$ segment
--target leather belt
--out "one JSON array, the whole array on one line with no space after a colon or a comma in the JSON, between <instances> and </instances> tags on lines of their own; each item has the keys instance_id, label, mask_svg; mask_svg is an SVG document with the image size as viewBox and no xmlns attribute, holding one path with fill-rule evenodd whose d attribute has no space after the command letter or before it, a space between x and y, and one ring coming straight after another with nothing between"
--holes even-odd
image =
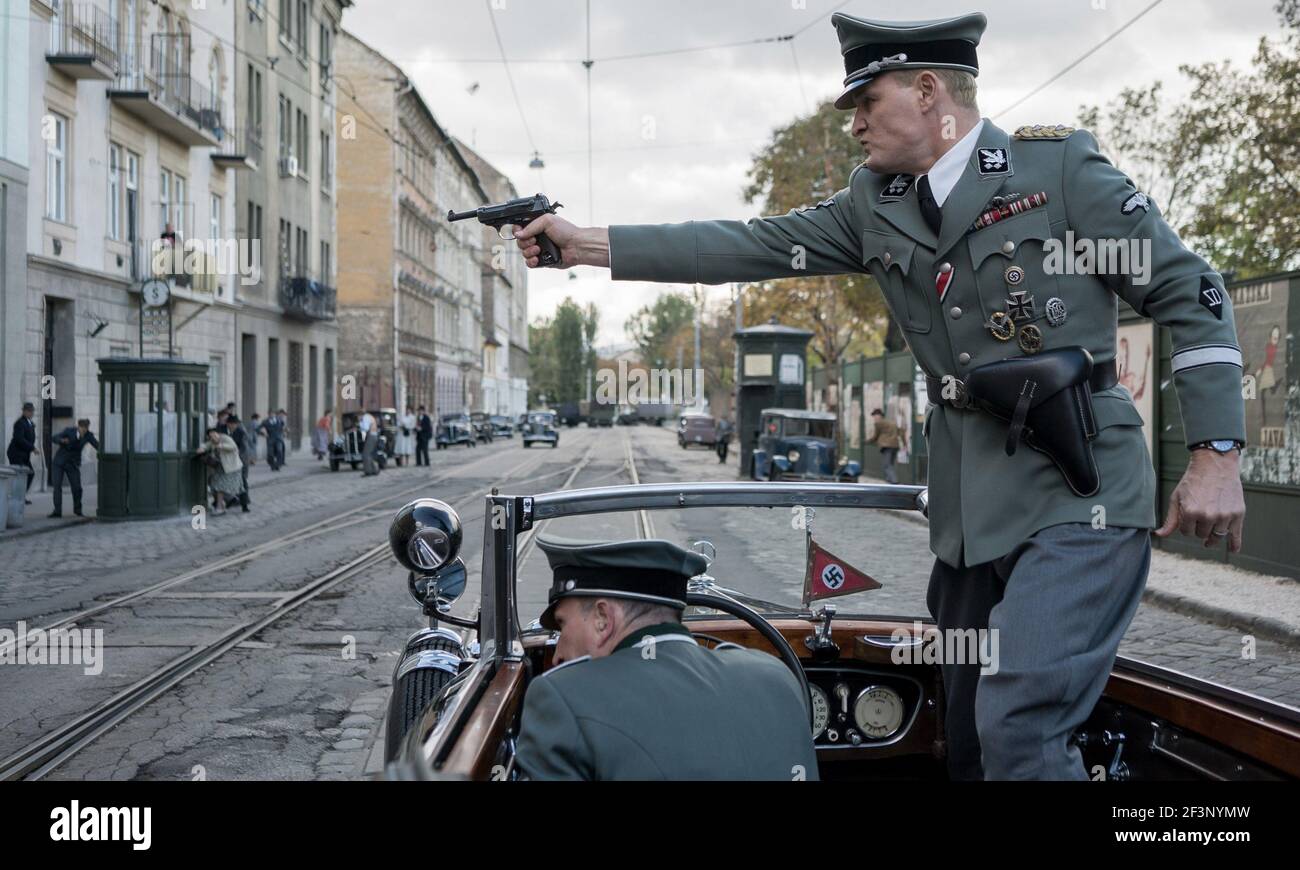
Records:
<instances>
[{"instance_id":1,"label":"leather belt","mask_svg":"<svg viewBox=\"0 0 1300 870\"><path fill-rule=\"evenodd\" d=\"M957 397L951 400L944 397L944 379L927 375L926 380L928 402L958 409L968 408L969 404L965 384L954 376L951 380ZM1114 360L1095 365L1088 382L1093 393L1107 389L1118 383L1118 374Z\"/></svg>"}]
</instances>

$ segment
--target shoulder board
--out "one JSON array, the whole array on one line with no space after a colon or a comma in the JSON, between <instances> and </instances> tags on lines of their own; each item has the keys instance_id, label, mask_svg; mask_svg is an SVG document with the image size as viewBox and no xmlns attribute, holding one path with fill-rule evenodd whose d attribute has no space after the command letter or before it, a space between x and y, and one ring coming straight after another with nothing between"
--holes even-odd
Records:
<instances>
[{"instance_id":1,"label":"shoulder board","mask_svg":"<svg viewBox=\"0 0 1300 870\"><path fill-rule=\"evenodd\" d=\"M589 655L573 659L552 667L541 674L539 678L544 678L550 676L558 671L583 662L589 661L592 657Z\"/></svg>"},{"instance_id":2,"label":"shoulder board","mask_svg":"<svg viewBox=\"0 0 1300 870\"><path fill-rule=\"evenodd\" d=\"M1063 125L1031 125L1018 128L1013 135L1017 140L1065 140L1074 132L1075 128Z\"/></svg>"}]
</instances>

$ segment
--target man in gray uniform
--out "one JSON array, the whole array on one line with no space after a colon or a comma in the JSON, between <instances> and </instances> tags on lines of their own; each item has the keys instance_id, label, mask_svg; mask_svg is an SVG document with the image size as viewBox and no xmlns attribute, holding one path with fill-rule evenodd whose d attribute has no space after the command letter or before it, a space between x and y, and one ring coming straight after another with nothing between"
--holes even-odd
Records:
<instances>
[{"instance_id":1,"label":"man in gray uniform","mask_svg":"<svg viewBox=\"0 0 1300 870\"><path fill-rule=\"evenodd\" d=\"M1239 551L1244 514L1238 455L1245 438L1241 361L1230 300L1216 271L1181 243L1152 200L1100 154L1092 134L1063 127L1025 126L1010 135L980 116L975 100L976 50L986 23L981 13L928 22L880 22L833 14L847 75L835 107L855 110L851 131L868 154L843 189L815 205L756 220L581 228L548 214L515 233L527 263L536 267L542 231L561 249L563 269L582 264L611 267L613 279L708 284L866 271L874 278L927 378L931 548L936 556L927 600L941 630L996 629L1001 653L997 672L981 676L977 665L943 664L949 772L955 778L1083 779L1087 775L1070 737L1098 700L1146 581L1156 504L1156 477L1132 398L1115 380L1118 297L1171 331L1172 367L1191 459L1157 535L1185 534Z\"/></svg>"},{"instance_id":2,"label":"man in gray uniform","mask_svg":"<svg viewBox=\"0 0 1300 870\"><path fill-rule=\"evenodd\" d=\"M783 662L770 654L727 644L711 651L698 645L679 618L686 605L687 580L708 567L705 558L662 539L598 543L539 537L538 545L547 555L555 578L541 625L560 632L552 668L532 681L525 696L516 762L531 779L606 780L814 780L818 775L809 717L809 700Z\"/></svg>"}]
</instances>

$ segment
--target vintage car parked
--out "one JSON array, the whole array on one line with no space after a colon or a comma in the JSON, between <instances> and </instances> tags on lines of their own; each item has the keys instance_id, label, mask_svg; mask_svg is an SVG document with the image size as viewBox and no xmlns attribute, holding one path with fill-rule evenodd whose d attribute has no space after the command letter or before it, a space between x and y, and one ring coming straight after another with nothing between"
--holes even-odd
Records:
<instances>
[{"instance_id":1,"label":"vintage car parked","mask_svg":"<svg viewBox=\"0 0 1300 870\"><path fill-rule=\"evenodd\" d=\"M559 431L556 416L552 411L529 411L522 433L523 447L528 448L534 443L549 443L553 448L558 447Z\"/></svg>"},{"instance_id":2,"label":"vintage car parked","mask_svg":"<svg viewBox=\"0 0 1300 870\"><path fill-rule=\"evenodd\" d=\"M355 470L361 466L363 461L363 440L358 424L362 411L343 412L340 417L341 432L331 442L329 450L329 468L336 472L345 463ZM376 421L378 428L375 456L378 467L384 469L392 455L395 442L396 412L392 409L368 411Z\"/></svg>"},{"instance_id":3,"label":"vintage car parked","mask_svg":"<svg viewBox=\"0 0 1300 870\"><path fill-rule=\"evenodd\" d=\"M491 443L496 434L489 419L489 415L484 412L475 412L470 415L470 419L476 440L482 443Z\"/></svg>"},{"instance_id":4,"label":"vintage car parked","mask_svg":"<svg viewBox=\"0 0 1300 870\"><path fill-rule=\"evenodd\" d=\"M752 477L756 480L775 480L792 479L856 481L861 473L860 463L845 459L837 462L836 417L833 413L788 409L768 408L761 412L759 433L753 453Z\"/></svg>"},{"instance_id":5,"label":"vintage car parked","mask_svg":"<svg viewBox=\"0 0 1300 870\"><path fill-rule=\"evenodd\" d=\"M468 415L462 413L442 414L435 432L435 449L444 449L456 444L463 444L469 447L475 447L477 443L472 423Z\"/></svg>"},{"instance_id":6,"label":"vintage car parked","mask_svg":"<svg viewBox=\"0 0 1300 870\"><path fill-rule=\"evenodd\" d=\"M495 437L513 438L514 434L514 428L509 417L502 415L493 415L489 419Z\"/></svg>"},{"instance_id":7,"label":"vintage car parked","mask_svg":"<svg viewBox=\"0 0 1300 870\"><path fill-rule=\"evenodd\" d=\"M804 532L790 529L789 506L811 508L823 544L867 571L878 546L862 533L861 510L927 511L926 491L921 487L830 482L675 482L486 497L482 515L503 518L484 530L480 583L477 612L452 612L467 584L461 521L450 505L431 499L416 500L399 511L390 528L389 546L408 573L407 588L429 618L429 627L412 634L396 664L387 721L386 776L395 779L516 779L515 750L524 698L532 683L552 666L556 636L528 619L545 604L519 583L540 523L597 523L667 512L689 530L691 547L711 560L706 572L691 581L685 624L702 644L734 643L771 653L788 666L809 696L808 712L821 780L946 780L943 673L933 652L933 621L915 616L917 604L870 597L869 590L837 598L835 606L806 607L799 594ZM1121 654L1097 705L1073 737L1087 768L1117 782L1157 780L1295 780L1300 778L1300 710ZM766 547L762 561L714 548L707 538L722 540L738 525L777 545L785 535L790 557ZM743 511L740 523L720 515ZM923 602L924 578L913 593Z\"/></svg>"},{"instance_id":8,"label":"vintage car parked","mask_svg":"<svg viewBox=\"0 0 1300 870\"><path fill-rule=\"evenodd\" d=\"M678 421L677 430L677 440L680 448L685 449L693 445L702 446L712 449L716 444L718 435L717 430L717 422L710 415L701 413L683 413Z\"/></svg>"}]
</instances>

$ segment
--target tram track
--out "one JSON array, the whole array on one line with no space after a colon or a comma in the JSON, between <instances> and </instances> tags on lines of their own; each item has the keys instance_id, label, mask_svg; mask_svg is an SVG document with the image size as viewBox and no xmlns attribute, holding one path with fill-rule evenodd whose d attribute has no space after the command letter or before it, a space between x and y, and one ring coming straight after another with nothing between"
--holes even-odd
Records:
<instances>
[{"instance_id":1,"label":"tram track","mask_svg":"<svg viewBox=\"0 0 1300 870\"><path fill-rule=\"evenodd\" d=\"M231 555L86 608L29 631L27 637L29 641L46 633L72 627L78 623L144 597L247 563L285 547L301 543L326 534L332 534L343 528L380 518L384 513L361 517L355 515L428 490L430 487L457 481L448 473L423 480L417 484L341 512L286 534L262 542ZM497 458L494 453L459 467L459 471ZM19 637L0 645L0 653L9 653L20 641ZM341 522L350 517L357 518Z\"/></svg>"},{"instance_id":2,"label":"tram track","mask_svg":"<svg viewBox=\"0 0 1300 870\"><path fill-rule=\"evenodd\" d=\"M40 780L133 714L200 670L332 588L393 559L386 540L271 602L269 611L237 623L217 637L182 654L64 724L32 741L0 762L0 780ZM333 529L337 520L448 481L447 475L354 508L292 534L259 545L213 566L188 572L83 611L52 624L51 628L67 627L108 610L261 555L270 548L284 546L287 540L298 541ZM538 468L550 458L547 454L531 456L501 475L488 488L533 483L569 470L569 481L591 455L591 445L577 467L511 483L518 475ZM475 492L456 501L461 510L484 497L478 487ZM382 517L378 515L355 519L350 525ZM500 459L493 455L469 464Z\"/></svg>"}]
</instances>

